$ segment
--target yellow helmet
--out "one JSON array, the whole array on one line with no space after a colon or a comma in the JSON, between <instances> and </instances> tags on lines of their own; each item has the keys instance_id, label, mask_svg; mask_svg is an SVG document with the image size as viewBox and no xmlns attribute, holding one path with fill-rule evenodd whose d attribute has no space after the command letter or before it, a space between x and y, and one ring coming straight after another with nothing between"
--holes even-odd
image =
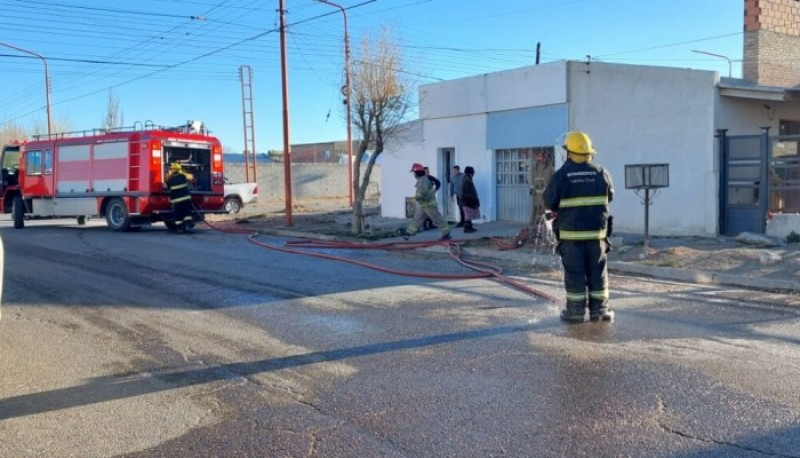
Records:
<instances>
[{"instance_id":1,"label":"yellow helmet","mask_svg":"<svg viewBox=\"0 0 800 458\"><path fill-rule=\"evenodd\" d=\"M169 170L173 172L178 172L182 170L182 168L180 164L176 162L170 163Z\"/></svg>"},{"instance_id":2,"label":"yellow helmet","mask_svg":"<svg viewBox=\"0 0 800 458\"><path fill-rule=\"evenodd\" d=\"M586 155L595 153L595 150L593 149L591 139L586 133L577 131L567 132L567 134L564 141L563 148L572 153Z\"/></svg>"}]
</instances>

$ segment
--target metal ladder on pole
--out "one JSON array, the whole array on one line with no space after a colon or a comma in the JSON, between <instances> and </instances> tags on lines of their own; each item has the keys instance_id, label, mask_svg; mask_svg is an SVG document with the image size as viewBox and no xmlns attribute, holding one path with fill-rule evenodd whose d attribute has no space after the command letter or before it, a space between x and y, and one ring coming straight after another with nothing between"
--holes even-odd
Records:
<instances>
[{"instance_id":1,"label":"metal ladder on pole","mask_svg":"<svg viewBox=\"0 0 800 458\"><path fill-rule=\"evenodd\" d=\"M246 182L250 182L251 163L250 159L252 154L252 182L257 182L257 177L256 173L257 167L256 160L255 137L254 122L253 101L252 68L248 65L242 65L240 68L240 76L242 87L243 122L244 140L244 148L245 178Z\"/></svg>"}]
</instances>

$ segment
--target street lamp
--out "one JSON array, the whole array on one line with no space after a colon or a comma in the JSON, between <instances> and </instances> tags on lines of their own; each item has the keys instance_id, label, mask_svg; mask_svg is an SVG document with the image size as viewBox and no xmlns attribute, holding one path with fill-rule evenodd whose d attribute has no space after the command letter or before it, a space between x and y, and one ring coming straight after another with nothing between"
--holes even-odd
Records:
<instances>
[{"instance_id":1,"label":"street lamp","mask_svg":"<svg viewBox=\"0 0 800 458\"><path fill-rule=\"evenodd\" d=\"M345 57L345 84L343 91L345 98L347 121L347 138L348 160L348 175L349 203L351 207L353 204L353 162L352 139L351 118L350 89L350 60L349 41L347 17L346 10L342 6L327 0L316 0L319 2L324 3L337 8L342 12L344 21L344 35Z\"/></svg>"},{"instance_id":2,"label":"street lamp","mask_svg":"<svg viewBox=\"0 0 800 458\"><path fill-rule=\"evenodd\" d=\"M704 54L725 59L728 63L729 69L729 73L728 77L730 78L732 73L732 63L731 59L724 55L698 50L692 50L692 52L697 53Z\"/></svg>"},{"instance_id":3,"label":"street lamp","mask_svg":"<svg viewBox=\"0 0 800 458\"><path fill-rule=\"evenodd\" d=\"M45 74L45 83L46 105L47 118L48 134L49 138L51 134L51 121L50 98L49 80L48 65L46 59L41 55L35 52L31 51L11 45L6 43L0 42L0 45L10 48L35 56L42 60L44 64Z\"/></svg>"}]
</instances>

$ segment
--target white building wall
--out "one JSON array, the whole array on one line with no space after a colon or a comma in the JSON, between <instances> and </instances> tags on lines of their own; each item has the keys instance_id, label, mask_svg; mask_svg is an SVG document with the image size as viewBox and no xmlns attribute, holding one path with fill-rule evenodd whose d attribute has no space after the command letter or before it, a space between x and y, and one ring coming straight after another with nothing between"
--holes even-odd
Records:
<instances>
[{"instance_id":1,"label":"white building wall","mask_svg":"<svg viewBox=\"0 0 800 458\"><path fill-rule=\"evenodd\" d=\"M475 114L566 103L566 61L560 61L541 65L526 67L421 86L419 91L420 119L424 120Z\"/></svg>"},{"instance_id":2,"label":"white building wall","mask_svg":"<svg viewBox=\"0 0 800 458\"><path fill-rule=\"evenodd\" d=\"M443 148L455 148L454 165L459 165L463 173L466 166L472 166L476 171L473 179L481 204L481 213L484 219L493 219L489 215L495 215L495 192L493 184L493 156L486 148L486 132L487 118L485 114L453 118L426 120L424 124L424 147L433 174L438 177L442 177L446 173L443 169L438 152Z\"/></svg>"},{"instance_id":3,"label":"white building wall","mask_svg":"<svg viewBox=\"0 0 800 458\"><path fill-rule=\"evenodd\" d=\"M561 61L421 86L419 92L420 118L424 125L424 139L422 149L417 145L406 145L398 148L395 154L387 155L383 164L383 214L392 217L401 217L405 215L404 198L413 195L413 180L410 176L392 176L392 169L408 169L413 162L420 162L430 167L433 174L441 179L450 171L443 171L439 152L443 148L455 148L455 162L463 171L466 166L473 166L476 171L474 182L480 198L483 220L496 220L495 158L487 145L487 113L561 104L567 101L566 61ZM508 147L526 147L542 145L521 144ZM522 137L517 132L515 137Z\"/></svg>"},{"instance_id":4,"label":"white building wall","mask_svg":"<svg viewBox=\"0 0 800 458\"><path fill-rule=\"evenodd\" d=\"M410 124L405 135L388 142L382 155L381 202L383 216L405 218L405 198L415 196L415 179L410 170L412 164L417 162L429 167L432 174L443 181L449 171L444 170L439 153L442 148L453 148L455 152L455 164L461 166L462 171L466 165L471 165L476 169L475 182L482 203L482 213L489 215L494 209L494 192L492 188L492 158L490 152L485 150L486 128L486 115L476 115L426 121L416 121ZM444 203L439 202L441 208Z\"/></svg>"},{"instance_id":5,"label":"white building wall","mask_svg":"<svg viewBox=\"0 0 800 458\"><path fill-rule=\"evenodd\" d=\"M718 177L715 156L715 139L714 110L717 92L715 87L718 77L716 72L669 68L592 63L570 62L569 83L570 129L586 131L591 137L597 151L596 160L608 169L614 180L616 191L611 210L615 217L615 232L644 233L644 209L641 199L631 190L625 189L624 165L643 163L669 163L670 186L661 190L650 207L649 230L651 235L716 235L718 221Z\"/></svg>"},{"instance_id":6,"label":"white building wall","mask_svg":"<svg viewBox=\"0 0 800 458\"><path fill-rule=\"evenodd\" d=\"M410 170L413 163L427 163L432 156L427 155L424 148L423 137L422 121L414 121L407 124L399 131L397 136L387 140L384 151L380 156L382 165L382 176L380 198L382 216L388 217L405 218L405 197L414 196L414 181Z\"/></svg>"},{"instance_id":7,"label":"white building wall","mask_svg":"<svg viewBox=\"0 0 800 458\"><path fill-rule=\"evenodd\" d=\"M567 98L566 60L551 63L498 72L486 75L487 81L487 111L494 112L565 103Z\"/></svg>"},{"instance_id":8,"label":"white building wall","mask_svg":"<svg viewBox=\"0 0 800 458\"><path fill-rule=\"evenodd\" d=\"M492 113L567 103L569 130L583 130L590 134L598 151L596 160L607 167L614 178L617 192L612 207L616 231L642 234L644 229L644 209L640 197L625 187L624 172L626 164L649 163L668 163L670 167L670 185L653 198L649 223L650 235L717 235L719 215L719 157L716 129L728 129L728 135L759 134L759 126L770 126L772 135L777 134L780 119L800 120L800 108L796 103L766 102L718 95L718 73L698 70L599 63L558 62L421 86L420 91L420 121L414 123L413 134L400 141L390 142L384 155L381 199L385 216L405 217L405 197L413 195L413 179L408 170L413 162L424 163L441 179L447 172L439 164L441 148L455 148L455 164L476 167L475 179L485 216L492 220L496 218L495 199L494 158L487 142L487 117Z\"/></svg>"}]
</instances>

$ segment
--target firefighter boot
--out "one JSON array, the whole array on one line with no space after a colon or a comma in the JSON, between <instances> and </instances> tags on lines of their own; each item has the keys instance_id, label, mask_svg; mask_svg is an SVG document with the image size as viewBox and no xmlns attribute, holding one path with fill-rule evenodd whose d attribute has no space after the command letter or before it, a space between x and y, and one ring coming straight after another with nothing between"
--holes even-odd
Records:
<instances>
[{"instance_id":1,"label":"firefighter boot","mask_svg":"<svg viewBox=\"0 0 800 458\"><path fill-rule=\"evenodd\" d=\"M560 315L560 319L565 322L569 324L575 324L584 322L584 317L585 313L584 308L577 304L571 304L567 303L566 308L561 311Z\"/></svg>"},{"instance_id":2,"label":"firefighter boot","mask_svg":"<svg viewBox=\"0 0 800 458\"><path fill-rule=\"evenodd\" d=\"M402 229L402 228L397 230L397 235L403 237L403 239L407 241L411 235L411 234L408 233L406 229Z\"/></svg>"},{"instance_id":3,"label":"firefighter boot","mask_svg":"<svg viewBox=\"0 0 800 458\"><path fill-rule=\"evenodd\" d=\"M576 324L584 322L584 315L575 315L571 314L568 310L562 310L560 314L560 319L566 323L571 324Z\"/></svg>"},{"instance_id":4,"label":"firefighter boot","mask_svg":"<svg viewBox=\"0 0 800 458\"><path fill-rule=\"evenodd\" d=\"M473 226L472 222L471 221L467 221L464 225L464 233L471 233L476 232L476 230Z\"/></svg>"},{"instance_id":5,"label":"firefighter boot","mask_svg":"<svg viewBox=\"0 0 800 458\"><path fill-rule=\"evenodd\" d=\"M595 322L603 321L604 322L612 322L614 318L614 312L610 310L606 309L596 314L590 314L590 321Z\"/></svg>"},{"instance_id":6,"label":"firefighter boot","mask_svg":"<svg viewBox=\"0 0 800 458\"><path fill-rule=\"evenodd\" d=\"M600 300L591 299L589 302L589 309L590 321L595 322L603 321L605 322L609 322L613 321L614 316L614 312L609 309L608 305L607 300L600 301Z\"/></svg>"}]
</instances>

